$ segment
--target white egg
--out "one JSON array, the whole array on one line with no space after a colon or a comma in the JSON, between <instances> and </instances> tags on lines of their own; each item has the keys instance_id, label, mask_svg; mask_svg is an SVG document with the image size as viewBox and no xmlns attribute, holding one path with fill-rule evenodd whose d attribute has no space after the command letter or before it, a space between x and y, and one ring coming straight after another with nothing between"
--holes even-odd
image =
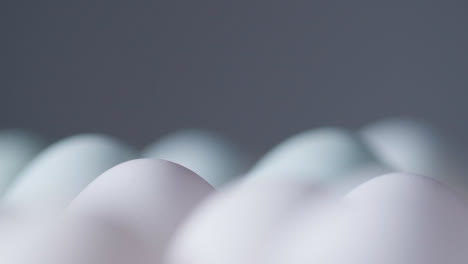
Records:
<instances>
[{"instance_id":1,"label":"white egg","mask_svg":"<svg viewBox=\"0 0 468 264\"><path fill-rule=\"evenodd\" d=\"M346 216L344 213L344 209L341 196L324 196L317 195L310 199L294 212L284 224L274 232L275 236L264 244L264 253L255 264L284 264L321 263L315 261L319 259L314 257L318 256L317 251L321 251L321 242L333 238L334 233L333 226L336 220ZM335 254L341 254L338 250ZM324 262L323 264L329 264Z\"/></svg>"},{"instance_id":2,"label":"white egg","mask_svg":"<svg viewBox=\"0 0 468 264\"><path fill-rule=\"evenodd\" d=\"M90 135L78 135L60 140L43 151L22 171L5 196L5 201L8 206L33 207L61 207L65 206L89 183L106 170L122 162L135 158L136 154L131 148L115 139L102 135L88 134Z\"/></svg>"},{"instance_id":3,"label":"white egg","mask_svg":"<svg viewBox=\"0 0 468 264\"><path fill-rule=\"evenodd\" d=\"M314 183L326 184L339 182L352 181L353 176L362 180L388 172L388 170L376 160L375 156L370 152L362 142L359 136L348 130L337 128L321 128L300 133L290 138L278 145L265 155L252 169L248 174L249 178L254 180L263 179L285 178L289 180L296 180Z\"/></svg>"},{"instance_id":4,"label":"white egg","mask_svg":"<svg viewBox=\"0 0 468 264\"><path fill-rule=\"evenodd\" d=\"M230 181L233 177L238 176L246 172L250 164L250 159L247 153L243 151L237 146L226 139L216 134L207 131L197 130L185 130L173 133L158 140L144 149L142 156L150 158L159 158L171 161L179 164L192 170L203 178L214 187L217 188Z\"/></svg>"},{"instance_id":5,"label":"white egg","mask_svg":"<svg viewBox=\"0 0 468 264\"><path fill-rule=\"evenodd\" d=\"M0 255L3 263L12 264L38 263L29 258L30 262L24 262L23 259L33 253L33 249L37 238L40 237L39 242L47 241L48 236L47 231L56 224L59 215L57 211L49 211L45 210L37 211L32 211L4 210L0 216Z\"/></svg>"},{"instance_id":6,"label":"white egg","mask_svg":"<svg viewBox=\"0 0 468 264\"><path fill-rule=\"evenodd\" d=\"M152 245L155 254L154 258L159 261L163 255L169 240L181 222L203 198L213 191L212 187L200 177L193 172L175 163L158 159L139 159L123 163L107 171L90 184L71 204L67 211L67 215L92 217L126 229L140 237Z\"/></svg>"},{"instance_id":7,"label":"white egg","mask_svg":"<svg viewBox=\"0 0 468 264\"><path fill-rule=\"evenodd\" d=\"M4 130L0 132L0 195L3 194L9 185L23 168L46 146L46 142L43 139L36 135L22 130Z\"/></svg>"},{"instance_id":8,"label":"white egg","mask_svg":"<svg viewBox=\"0 0 468 264\"><path fill-rule=\"evenodd\" d=\"M399 171L418 174L432 177L449 184L453 187L463 183L468 188L468 180L466 174L468 168L462 160L461 155L449 141L443 138L437 130L423 123L406 119L390 119L380 121L363 128L361 132L365 141L383 162Z\"/></svg>"},{"instance_id":9,"label":"white egg","mask_svg":"<svg viewBox=\"0 0 468 264\"><path fill-rule=\"evenodd\" d=\"M468 256L466 249L468 245L468 209L465 202L450 189L426 177L403 174L390 174L373 179L354 190L330 211L323 213L319 211L307 218L304 213L289 225L280 237L270 263L279 264L287 263L292 264L312 263L331 264L351 263L368 264L378 263L383 264L408 263L415 264L457 264L466 263Z\"/></svg>"},{"instance_id":10,"label":"white egg","mask_svg":"<svg viewBox=\"0 0 468 264\"><path fill-rule=\"evenodd\" d=\"M2 260L6 260L8 264L29 264L33 263L40 264L125 264L152 264L150 257L150 248L144 242L125 230L118 228L106 223L99 222L94 219L78 218L64 218L60 219L56 219L48 225L44 225L32 232L25 234L25 239L19 244L10 247L6 255L2 255Z\"/></svg>"},{"instance_id":11,"label":"white egg","mask_svg":"<svg viewBox=\"0 0 468 264\"><path fill-rule=\"evenodd\" d=\"M31 263L46 264L61 264L65 263L70 264L154 264L151 260L149 246L132 234L122 229L108 224L100 223L95 220L91 221L76 220L72 222L68 221L57 229L48 240L47 244L42 243L33 249L38 255L30 259L34 262L26 262L25 264Z\"/></svg>"},{"instance_id":12,"label":"white egg","mask_svg":"<svg viewBox=\"0 0 468 264\"><path fill-rule=\"evenodd\" d=\"M203 203L186 221L175 237L166 257L166 264L183 264L187 263L200 264L219 264L257 263L257 258L263 254L264 244L275 236L276 231L297 207L319 191L316 187L305 184L282 182L267 182L260 184L247 184L240 182L212 196Z\"/></svg>"}]
</instances>

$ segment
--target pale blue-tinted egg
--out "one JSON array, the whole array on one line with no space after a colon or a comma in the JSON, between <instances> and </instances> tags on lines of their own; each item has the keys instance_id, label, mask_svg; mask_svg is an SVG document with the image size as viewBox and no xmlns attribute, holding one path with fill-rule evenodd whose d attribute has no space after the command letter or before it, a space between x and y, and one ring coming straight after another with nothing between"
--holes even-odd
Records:
<instances>
[{"instance_id":1,"label":"pale blue-tinted egg","mask_svg":"<svg viewBox=\"0 0 468 264\"><path fill-rule=\"evenodd\" d=\"M444 138L437 129L421 122L408 119L389 119L376 122L363 128L361 132L364 140L382 161L396 170L406 172L429 176L442 181L455 187L460 184L468 185L468 178L466 177L467 167L460 152L454 147L450 141Z\"/></svg>"},{"instance_id":2,"label":"pale blue-tinted egg","mask_svg":"<svg viewBox=\"0 0 468 264\"><path fill-rule=\"evenodd\" d=\"M10 183L20 172L46 145L46 141L34 134L25 131L12 129L10 130L6 130L0 131L0 194L4 193Z\"/></svg>"},{"instance_id":3,"label":"pale blue-tinted egg","mask_svg":"<svg viewBox=\"0 0 468 264\"><path fill-rule=\"evenodd\" d=\"M237 146L223 137L211 132L199 130L182 130L168 135L158 140L144 149L142 156L150 158L159 158L175 162L192 170L203 178L209 183L216 188L221 186L232 179L233 177L238 176L245 172L249 166L249 158L247 153L243 151Z\"/></svg>"},{"instance_id":4,"label":"pale blue-tinted egg","mask_svg":"<svg viewBox=\"0 0 468 264\"><path fill-rule=\"evenodd\" d=\"M89 183L106 170L120 163L136 157L135 151L131 148L117 140L107 136L95 134L87 134L69 137L59 141L49 147L40 153L22 172L6 194L5 198L7 206L23 206L27 207L46 206L56 206L60 207L67 204Z\"/></svg>"},{"instance_id":5,"label":"pale blue-tinted egg","mask_svg":"<svg viewBox=\"0 0 468 264\"><path fill-rule=\"evenodd\" d=\"M359 136L350 131L339 128L320 128L301 133L289 138L275 147L264 156L253 168L247 175L250 179L268 179L283 178L315 183L327 183L346 180L353 175L359 175L360 178L366 178L373 175L376 176L387 170L376 159L375 157L362 142Z\"/></svg>"}]
</instances>

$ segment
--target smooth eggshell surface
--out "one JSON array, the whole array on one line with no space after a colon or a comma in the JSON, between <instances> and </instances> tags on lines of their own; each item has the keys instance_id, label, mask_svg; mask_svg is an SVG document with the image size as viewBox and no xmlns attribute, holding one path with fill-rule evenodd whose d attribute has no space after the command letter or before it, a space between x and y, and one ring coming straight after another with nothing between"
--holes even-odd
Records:
<instances>
[{"instance_id":1,"label":"smooth eggshell surface","mask_svg":"<svg viewBox=\"0 0 468 264\"><path fill-rule=\"evenodd\" d=\"M47 241L48 236L47 231L56 224L59 217L58 211L48 211L44 210L38 211L30 211L4 210L0 215L0 249L1 263L10 264L21 264L38 263L27 257L35 251L31 250L36 246L36 239L40 242ZM29 262L25 261L26 257Z\"/></svg>"},{"instance_id":2,"label":"smooth eggshell surface","mask_svg":"<svg viewBox=\"0 0 468 264\"><path fill-rule=\"evenodd\" d=\"M157 159L138 159L123 163L107 171L90 184L71 204L67 211L67 215L74 216L83 216L95 218L128 230L152 245L156 259L161 259L170 238L181 222L202 199L214 190L211 186L195 173L177 164L168 161Z\"/></svg>"},{"instance_id":3,"label":"smooth eggshell surface","mask_svg":"<svg viewBox=\"0 0 468 264\"><path fill-rule=\"evenodd\" d=\"M185 130L170 134L158 140L144 149L142 156L150 158L159 158L171 161L179 164L192 170L203 178L209 183L216 188L221 186L228 182L234 177L246 172L250 164L248 154L226 139L216 134L207 131L197 130Z\"/></svg>"},{"instance_id":4,"label":"smooth eggshell surface","mask_svg":"<svg viewBox=\"0 0 468 264\"><path fill-rule=\"evenodd\" d=\"M61 140L50 146L39 154L22 172L6 194L5 198L8 205L13 207L17 206L24 207L64 207L89 183L106 170L122 162L135 158L136 154L131 148L115 139L106 136L94 134L74 136Z\"/></svg>"},{"instance_id":5,"label":"smooth eggshell surface","mask_svg":"<svg viewBox=\"0 0 468 264\"><path fill-rule=\"evenodd\" d=\"M259 184L255 183L247 184L240 182L212 196L199 206L191 216L184 224L173 241L167 257L167 264L183 264L187 263L200 264L213 264L222 263L226 264L249 263L256 263L258 257L263 254L263 244L270 240L276 230L290 215L298 206L318 192L318 188L309 185L284 182L266 183Z\"/></svg>"},{"instance_id":6,"label":"smooth eggshell surface","mask_svg":"<svg viewBox=\"0 0 468 264\"><path fill-rule=\"evenodd\" d=\"M303 217L296 222L292 222L288 230L283 231L289 235L282 238L277 247L277 255L271 263L287 263L291 264L308 263L335 264L344 263L375 264L373 263L390 264L400 263L405 264L458 264L465 263L468 258L466 250L468 243L468 229L466 224L468 220L468 212L465 202L451 190L429 178L405 174L389 174L374 179L365 183L351 192L348 196L343 199L343 203L331 214L323 214L321 221L316 221L316 217L309 218Z\"/></svg>"},{"instance_id":7,"label":"smooth eggshell surface","mask_svg":"<svg viewBox=\"0 0 468 264\"><path fill-rule=\"evenodd\" d=\"M366 147L358 136L350 131L338 128L322 128L301 133L290 138L278 145L265 155L253 168L246 176L251 180L266 179L284 178L288 180L297 180L305 182L318 183L325 183L336 182L344 179L351 180L348 178L357 173L364 178L360 171L372 171L376 176L387 170L378 163L375 157Z\"/></svg>"},{"instance_id":8,"label":"smooth eggshell surface","mask_svg":"<svg viewBox=\"0 0 468 264\"><path fill-rule=\"evenodd\" d=\"M431 177L449 184L454 187L463 184L467 189L468 185L468 180L466 173L468 166L466 166L460 151L456 149L454 145L443 137L436 129L421 122L405 119L389 119L380 121L363 128L361 133L365 141L381 160L396 170L404 172L413 173Z\"/></svg>"},{"instance_id":9,"label":"smooth eggshell surface","mask_svg":"<svg viewBox=\"0 0 468 264\"><path fill-rule=\"evenodd\" d=\"M7 264L29 264L33 263L40 264L122 264L151 264L149 254L149 248L141 241L125 230L117 228L106 223L101 223L93 219L67 218L57 219L53 225L46 226L32 234L29 234L28 240L16 246L16 250L7 252L8 260Z\"/></svg>"},{"instance_id":10,"label":"smooth eggshell surface","mask_svg":"<svg viewBox=\"0 0 468 264\"><path fill-rule=\"evenodd\" d=\"M3 194L9 185L26 165L46 146L46 141L34 134L20 130L4 130L0 132L0 195Z\"/></svg>"}]
</instances>

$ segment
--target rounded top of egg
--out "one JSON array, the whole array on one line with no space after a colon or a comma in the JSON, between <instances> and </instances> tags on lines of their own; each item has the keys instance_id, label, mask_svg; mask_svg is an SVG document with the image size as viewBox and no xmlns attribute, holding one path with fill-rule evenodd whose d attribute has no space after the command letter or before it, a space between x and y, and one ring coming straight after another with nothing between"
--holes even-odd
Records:
<instances>
[{"instance_id":1,"label":"rounded top of egg","mask_svg":"<svg viewBox=\"0 0 468 264\"><path fill-rule=\"evenodd\" d=\"M464 202L464 198L458 195L454 190L440 182L429 177L405 173L390 173L375 178L364 183L357 187L346 195L345 199L355 203L372 205L375 204L377 208L382 208L382 203L395 205L403 207L407 207L411 206L410 201L420 205L424 203L430 204L435 206L441 202L456 203L463 207Z\"/></svg>"},{"instance_id":2,"label":"rounded top of egg","mask_svg":"<svg viewBox=\"0 0 468 264\"><path fill-rule=\"evenodd\" d=\"M61 207L66 205L89 183L106 170L120 163L134 158L136 154L132 148L114 138L103 135L95 134L85 134L69 137L61 140L53 144L40 153L21 173L6 194L6 204L10 206L30 207L44 206L49 207Z\"/></svg>"},{"instance_id":3,"label":"rounded top of egg","mask_svg":"<svg viewBox=\"0 0 468 264\"><path fill-rule=\"evenodd\" d=\"M28 163L30 161L46 146L46 141L39 137L39 136L32 133L17 129L0 130L0 195L4 192L12 181Z\"/></svg>"},{"instance_id":4,"label":"rounded top of egg","mask_svg":"<svg viewBox=\"0 0 468 264\"><path fill-rule=\"evenodd\" d=\"M146 147L143 151L142 156L150 158L159 158L175 162L192 170L203 178L209 183L216 188L228 182L231 178L242 174L248 169L249 163L248 155L237 146L219 135L212 132L200 130L183 130L169 134Z\"/></svg>"},{"instance_id":5,"label":"rounded top of egg","mask_svg":"<svg viewBox=\"0 0 468 264\"><path fill-rule=\"evenodd\" d=\"M398 263L431 264L445 263L456 264L463 263L467 260L466 246L468 242L468 229L466 225L468 218L468 212L465 202L452 191L441 184L427 177L397 173L393 173L376 178L365 183L355 189L344 198L341 206L332 214L327 215L319 221L314 222L308 221L313 219L301 219L299 223L292 223L291 227L295 236L291 236L279 246L290 247L278 254L283 254L282 259L288 259L290 264L299 263L322 263L327 264L354 263L371 264L375 263L390 264Z\"/></svg>"},{"instance_id":6,"label":"rounded top of egg","mask_svg":"<svg viewBox=\"0 0 468 264\"><path fill-rule=\"evenodd\" d=\"M155 258L160 259L169 240L175 230L183 220L202 199L213 191L212 187L199 176L193 172L177 164L168 161L157 159L137 159L120 164L105 172L82 191L67 210L67 215L74 216L83 216L90 217L114 224L132 232L150 243L155 249Z\"/></svg>"},{"instance_id":7,"label":"rounded top of egg","mask_svg":"<svg viewBox=\"0 0 468 264\"><path fill-rule=\"evenodd\" d=\"M360 186L347 195L345 199L353 213L348 216L349 226L344 230L351 231L348 235L358 235L367 242L352 244L350 237L343 241L347 247L354 252L364 248L370 252L366 255L356 255L362 260L366 260L370 263L373 259L380 263L401 263L405 262L418 264L439 263L464 263L468 257L466 247L468 240L468 229L466 225L468 218L468 208L465 200L448 187L428 177L399 173L394 173L378 177Z\"/></svg>"},{"instance_id":8,"label":"rounded top of egg","mask_svg":"<svg viewBox=\"0 0 468 264\"><path fill-rule=\"evenodd\" d=\"M257 179L265 179L283 177L310 182L326 182L333 181L346 176L363 169L371 167L381 167L375 157L362 142L359 136L352 132L341 128L327 127L303 132L287 139L275 147L264 156L253 168L248 174L250 178Z\"/></svg>"},{"instance_id":9,"label":"rounded top of egg","mask_svg":"<svg viewBox=\"0 0 468 264\"><path fill-rule=\"evenodd\" d=\"M446 156L451 154L447 143L435 129L422 122L409 119L397 118L379 121L365 127L360 131L364 139L376 153L380 157L382 161L395 168L405 172L421 174L428 176L433 176L439 173L445 173L446 166L445 161L454 157Z\"/></svg>"}]
</instances>

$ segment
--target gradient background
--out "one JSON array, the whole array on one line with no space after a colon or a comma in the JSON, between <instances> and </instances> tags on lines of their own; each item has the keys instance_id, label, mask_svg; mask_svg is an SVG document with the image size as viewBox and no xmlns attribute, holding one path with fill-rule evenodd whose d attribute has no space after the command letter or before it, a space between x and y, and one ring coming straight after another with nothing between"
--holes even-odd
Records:
<instances>
[{"instance_id":1,"label":"gradient background","mask_svg":"<svg viewBox=\"0 0 468 264\"><path fill-rule=\"evenodd\" d=\"M468 1L409 1L403 6L378 4L360 5L351 1L338 4L332 1L124 1L2 0L0 4L1 41L0 46L0 128L19 127L38 132L52 140L79 132L104 132L141 146L168 132L181 128L198 127L216 130L261 153L284 137L308 128L325 125L340 125L354 129L381 117L408 115L431 122L449 131L461 142L468 143L468 124L465 116L468 110Z\"/></svg>"}]
</instances>

